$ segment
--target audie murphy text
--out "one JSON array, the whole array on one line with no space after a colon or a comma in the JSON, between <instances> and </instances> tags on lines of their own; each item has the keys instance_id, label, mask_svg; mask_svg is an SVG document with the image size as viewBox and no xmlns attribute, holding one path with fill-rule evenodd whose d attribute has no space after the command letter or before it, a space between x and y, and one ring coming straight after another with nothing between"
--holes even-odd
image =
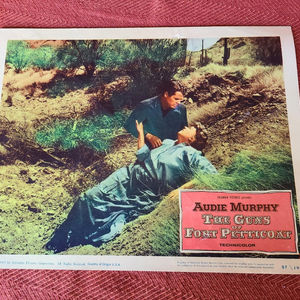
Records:
<instances>
[{"instance_id":1,"label":"audie murphy text","mask_svg":"<svg viewBox=\"0 0 300 300\"><path fill-rule=\"evenodd\" d=\"M201 204L201 202L195 202L195 205L193 209L194 212L201 212L202 225L207 226L214 227L217 225L231 225L231 229L229 226L218 229L198 229L191 227L184 228L184 238L194 238L213 239L217 238L219 233L221 239L225 239L229 238L234 239L292 239L292 231L284 230L264 230L258 230L256 226L267 226L271 224L271 215L259 216L251 216L239 213L233 216L215 215L208 213L202 213L205 212L222 212L226 211L243 212L277 212L278 210L279 204L244 204L240 202L236 203L231 202L229 205L225 204ZM255 225L255 229L249 229L249 225ZM247 226L247 229L243 229L243 226Z\"/></svg>"}]
</instances>

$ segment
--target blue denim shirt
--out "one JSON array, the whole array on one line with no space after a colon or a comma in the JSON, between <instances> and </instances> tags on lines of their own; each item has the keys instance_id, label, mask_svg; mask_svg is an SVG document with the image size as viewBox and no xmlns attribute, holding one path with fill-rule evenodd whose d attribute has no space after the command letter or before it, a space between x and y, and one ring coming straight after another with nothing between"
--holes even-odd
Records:
<instances>
[{"instance_id":1,"label":"blue denim shirt","mask_svg":"<svg viewBox=\"0 0 300 300\"><path fill-rule=\"evenodd\" d=\"M161 107L160 98L157 96L140 102L129 117L124 126L125 129L134 136L137 137L138 135L135 122L137 120L139 122L143 122L145 134L150 133L160 138L161 140L168 139L177 140L177 133L187 125L187 118L186 109L184 105L180 104L174 109L172 109L164 115Z\"/></svg>"}]
</instances>

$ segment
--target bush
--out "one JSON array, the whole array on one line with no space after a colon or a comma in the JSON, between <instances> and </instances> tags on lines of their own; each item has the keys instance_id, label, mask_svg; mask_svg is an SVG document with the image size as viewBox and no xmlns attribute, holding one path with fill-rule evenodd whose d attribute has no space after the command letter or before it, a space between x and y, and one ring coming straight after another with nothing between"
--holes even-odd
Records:
<instances>
[{"instance_id":1,"label":"bush","mask_svg":"<svg viewBox=\"0 0 300 300\"><path fill-rule=\"evenodd\" d=\"M56 67L56 52L53 47L48 46L45 46L32 50L32 65L44 70L48 70Z\"/></svg>"},{"instance_id":2,"label":"bush","mask_svg":"<svg viewBox=\"0 0 300 300\"><path fill-rule=\"evenodd\" d=\"M56 52L54 48L49 46L44 46L39 48L33 49L30 48L26 41L8 41L7 46L6 63L13 67L17 73L31 66L37 67L41 69L48 70L56 66Z\"/></svg>"},{"instance_id":3,"label":"bush","mask_svg":"<svg viewBox=\"0 0 300 300\"><path fill-rule=\"evenodd\" d=\"M101 51L101 55L99 57L96 61L96 65L102 69L104 69L107 71L115 70L133 60L136 54L133 47L131 43L125 40L112 40L106 42L105 47L102 47Z\"/></svg>"},{"instance_id":4,"label":"bush","mask_svg":"<svg viewBox=\"0 0 300 300\"><path fill-rule=\"evenodd\" d=\"M253 39L254 46L255 44L257 48L256 51L256 58L266 65L282 65L282 60L281 45L280 38L278 37L258 37Z\"/></svg>"},{"instance_id":5,"label":"bush","mask_svg":"<svg viewBox=\"0 0 300 300\"><path fill-rule=\"evenodd\" d=\"M31 60L32 51L29 47L27 43L24 41L8 41L7 44L6 63L14 68L17 73L25 69L31 65Z\"/></svg>"},{"instance_id":6,"label":"bush","mask_svg":"<svg viewBox=\"0 0 300 300\"><path fill-rule=\"evenodd\" d=\"M64 150L68 150L76 148L81 144L100 152L107 150L113 138L119 134L124 123L128 116L128 114L123 112L118 112L112 115L104 115L85 118L78 120L73 120L57 121L38 130L35 136L37 143L46 147L57 147Z\"/></svg>"},{"instance_id":7,"label":"bush","mask_svg":"<svg viewBox=\"0 0 300 300\"><path fill-rule=\"evenodd\" d=\"M133 52L131 56L131 60L124 67L127 74L133 78L133 82L128 92L124 96L131 100L134 104L142 100L153 96L157 94L157 88L162 81L165 80L172 79L179 67L184 65L186 53L186 40L182 39L154 39L152 40L132 40Z\"/></svg>"},{"instance_id":8,"label":"bush","mask_svg":"<svg viewBox=\"0 0 300 300\"><path fill-rule=\"evenodd\" d=\"M109 47L109 42L104 40L71 40L69 41L65 41L65 44L57 49L57 58L58 68L63 70L70 69L74 70L84 66L86 75L91 76L95 73L97 62L102 58L102 53L106 47Z\"/></svg>"}]
</instances>

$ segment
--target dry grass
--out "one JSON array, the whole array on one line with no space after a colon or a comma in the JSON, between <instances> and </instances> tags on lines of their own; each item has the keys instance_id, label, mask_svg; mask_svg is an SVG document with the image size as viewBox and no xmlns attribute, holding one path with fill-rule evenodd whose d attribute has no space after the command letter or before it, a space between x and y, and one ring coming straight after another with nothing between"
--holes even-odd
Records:
<instances>
[{"instance_id":1,"label":"dry grass","mask_svg":"<svg viewBox=\"0 0 300 300\"><path fill-rule=\"evenodd\" d=\"M9 85L9 87L15 89L19 90L32 85L33 83L37 84L50 82L54 77L56 74L56 70L54 69L47 71L43 70L37 71L33 69L29 69L29 70L18 73L15 73L13 69L8 69L6 73L5 74L3 81L3 85L5 86Z\"/></svg>"},{"instance_id":2,"label":"dry grass","mask_svg":"<svg viewBox=\"0 0 300 300\"><path fill-rule=\"evenodd\" d=\"M194 106L195 107L189 106L188 113L188 119L190 124L191 124L198 121L205 123L205 122L209 117L213 117L218 115L222 113L224 111L227 101L225 98L223 101L215 102L209 102L205 104L201 105L201 107L198 107L195 103Z\"/></svg>"},{"instance_id":3,"label":"dry grass","mask_svg":"<svg viewBox=\"0 0 300 300\"><path fill-rule=\"evenodd\" d=\"M281 88L279 89L284 89L284 84L282 68L280 67L268 67L265 71L261 72L257 72L256 74L252 76L253 81L252 86L254 90L260 91L267 88L268 89L276 89Z\"/></svg>"},{"instance_id":4,"label":"dry grass","mask_svg":"<svg viewBox=\"0 0 300 300\"><path fill-rule=\"evenodd\" d=\"M269 66L255 65L251 66L243 65L238 66L236 65L229 65L225 66L213 63L206 66L202 67L191 73L185 78L181 81L184 83L191 81L195 81L205 77L205 75L209 73L222 77L229 73L240 73L245 80L250 80L252 86L254 90L271 89L284 88L283 71L282 66Z\"/></svg>"}]
</instances>

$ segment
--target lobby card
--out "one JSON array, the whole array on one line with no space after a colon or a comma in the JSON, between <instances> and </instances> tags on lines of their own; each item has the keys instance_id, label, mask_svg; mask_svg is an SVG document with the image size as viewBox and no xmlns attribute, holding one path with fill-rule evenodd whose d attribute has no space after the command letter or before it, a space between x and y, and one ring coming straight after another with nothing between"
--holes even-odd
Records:
<instances>
[{"instance_id":1,"label":"lobby card","mask_svg":"<svg viewBox=\"0 0 300 300\"><path fill-rule=\"evenodd\" d=\"M290 27L187 27L181 28L43 29L0 29L0 82L1 92L0 115L0 268L118 270L295 274L300 272L299 251L299 233L300 143L296 132L299 127L299 93L293 35Z\"/></svg>"}]
</instances>

